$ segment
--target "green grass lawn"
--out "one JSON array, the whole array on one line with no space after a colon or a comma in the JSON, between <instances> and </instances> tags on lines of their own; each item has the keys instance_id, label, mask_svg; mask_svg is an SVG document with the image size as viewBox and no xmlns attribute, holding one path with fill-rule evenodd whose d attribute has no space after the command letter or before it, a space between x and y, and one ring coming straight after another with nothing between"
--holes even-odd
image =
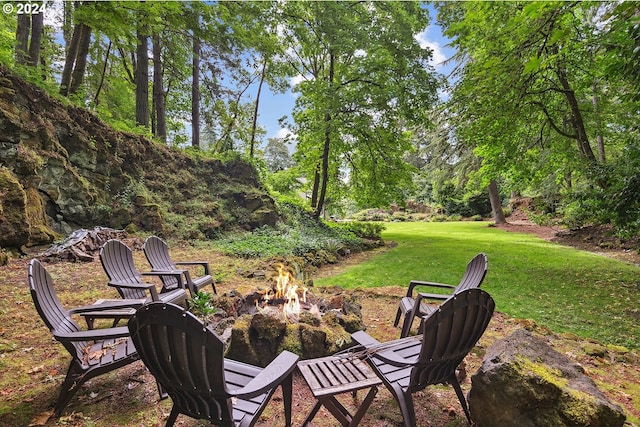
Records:
<instances>
[{"instance_id":1,"label":"green grass lawn","mask_svg":"<svg viewBox=\"0 0 640 427\"><path fill-rule=\"evenodd\" d=\"M469 260L480 251L486 253L489 261L489 269L482 287L494 296L498 310L516 318L532 319L556 332L569 332L607 344L616 344L636 349L640 347L640 268L630 264L603 256L555 244L527 234L508 232L490 226L485 222L415 222L411 223L388 223L383 235L384 240L397 242L397 246L351 268L339 275L316 280L316 285L337 285L347 288L393 286L406 286L411 279L426 280L454 284L458 283Z\"/></svg>"}]
</instances>

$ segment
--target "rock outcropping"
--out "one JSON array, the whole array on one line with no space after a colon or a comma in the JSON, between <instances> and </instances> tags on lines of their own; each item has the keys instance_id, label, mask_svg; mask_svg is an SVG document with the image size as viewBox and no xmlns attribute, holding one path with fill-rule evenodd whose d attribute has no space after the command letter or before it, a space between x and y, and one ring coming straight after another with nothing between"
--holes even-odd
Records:
<instances>
[{"instance_id":1,"label":"rock outcropping","mask_svg":"<svg viewBox=\"0 0 640 427\"><path fill-rule=\"evenodd\" d=\"M215 160L205 160L188 156L180 151L132 134L113 130L87 110L64 104L0 67L0 247L17 248L48 244L78 228L91 228L98 225L118 228L133 227L175 236L178 230L185 239L205 238L232 227L249 229L276 222L277 214L274 203L258 180L255 170L244 161L234 160L225 163Z\"/></svg>"},{"instance_id":2,"label":"rock outcropping","mask_svg":"<svg viewBox=\"0 0 640 427\"><path fill-rule=\"evenodd\" d=\"M619 427L623 426L626 418L621 408L609 401L598 389L595 383L585 374L584 370L556 351L543 339L524 329L520 329L507 338L497 341L488 348L481 367L472 377L472 386L468 399L472 419L479 427L501 427L508 426L531 427L587 427L596 426Z\"/></svg>"}]
</instances>

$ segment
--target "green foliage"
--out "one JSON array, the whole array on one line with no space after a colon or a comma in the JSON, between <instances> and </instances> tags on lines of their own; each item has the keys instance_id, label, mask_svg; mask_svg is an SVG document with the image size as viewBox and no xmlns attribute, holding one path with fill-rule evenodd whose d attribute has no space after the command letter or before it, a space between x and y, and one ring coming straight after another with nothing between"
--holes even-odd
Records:
<instances>
[{"instance_id":1,"label":"green foliage","mask_svg":"<svg viewBox=\"0 0 640 427\"><path fill-rule=\"evenodd\" d=\"M313 218L310 214L303 209L294 205L284 205L282 209L285 222L279 224L275 227L264 226L251 232L236 234L217 240L214 245L224 253L245 258L267 258L279 256L298 255L303 255L324 250L332 253L338 250L337 248L349 248L353 250L360 250L364 247L361 237L356 235L351 229L333 224L330 226ZM367 228L359 228L364 231Z\"/></svg>"},{"instance_id":2,"label":"green foliage","mask_svg":"<svg viewBox=\"0 0 640 427\"><path fill-rule=\"evenodd\" d=\"M195 315L202 319L206 319L210 316L214 315L218 311L214 305L213 298L209 293L198 291L195 296L193 296L189 302L189 311Z\"/></svg>"},{"instance_id":3,"label":"green foliage","mask_svg":"<svg viewBox=\"0 0 640 427\"><path fill-rule=\"evenodd\" d=\"M375 239L377 240L381 238L381 234L386 228L384 223L371 222L349 221L351 222L328 223L329 226L334 229L342 229L352 233L358 237L369 239Z\"/></svg>"}]
</instances>

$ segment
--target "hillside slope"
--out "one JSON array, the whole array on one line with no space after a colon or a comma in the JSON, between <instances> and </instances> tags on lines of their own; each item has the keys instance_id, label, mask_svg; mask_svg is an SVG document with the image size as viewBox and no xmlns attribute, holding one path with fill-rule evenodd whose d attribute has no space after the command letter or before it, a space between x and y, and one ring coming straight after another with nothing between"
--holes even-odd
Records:
<instances>
[{"instance_id":1,"label":"hillside slope","mask_svg":"<svg viewBox=\"0 0 640 427\"><path fill-rule=\"evenodd\" d=\"M115 131L87 110L64 104L0 67L0 248L19 248L47 244L77 228L87 228L100 225L118 228L132 227L188 239L207 238L229 228L251 229L266 224L274 224L278 217L274 202L260 183L253 167L238 159L224 163L216 160L193 158L179 151L130 133Z\"/></svg>"}]
</instances>

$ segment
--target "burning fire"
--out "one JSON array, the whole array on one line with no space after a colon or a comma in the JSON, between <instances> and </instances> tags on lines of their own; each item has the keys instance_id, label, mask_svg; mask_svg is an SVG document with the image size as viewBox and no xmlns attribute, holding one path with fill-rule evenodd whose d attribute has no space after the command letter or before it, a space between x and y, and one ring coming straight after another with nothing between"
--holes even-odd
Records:
<instances>
[{"instance_id":1,"label":"burning fire","mask_svg":"<svg viewBox=\"0 0 640 427\"><path fill-rule=\"evenodd\" d=\"M285 267L281 264L278 268L278 276L276 280L275 295L276 300L280 298L285 300L283 307L283 313L286 317L293 316L297 316L300 312L301 307L300 300L298 293L298 286L295 282L295 278L292 272L285 269ZM305 286L302 291L302 301L306 303L306 297L307 289Z\"/></svg>"}]
</instances>

